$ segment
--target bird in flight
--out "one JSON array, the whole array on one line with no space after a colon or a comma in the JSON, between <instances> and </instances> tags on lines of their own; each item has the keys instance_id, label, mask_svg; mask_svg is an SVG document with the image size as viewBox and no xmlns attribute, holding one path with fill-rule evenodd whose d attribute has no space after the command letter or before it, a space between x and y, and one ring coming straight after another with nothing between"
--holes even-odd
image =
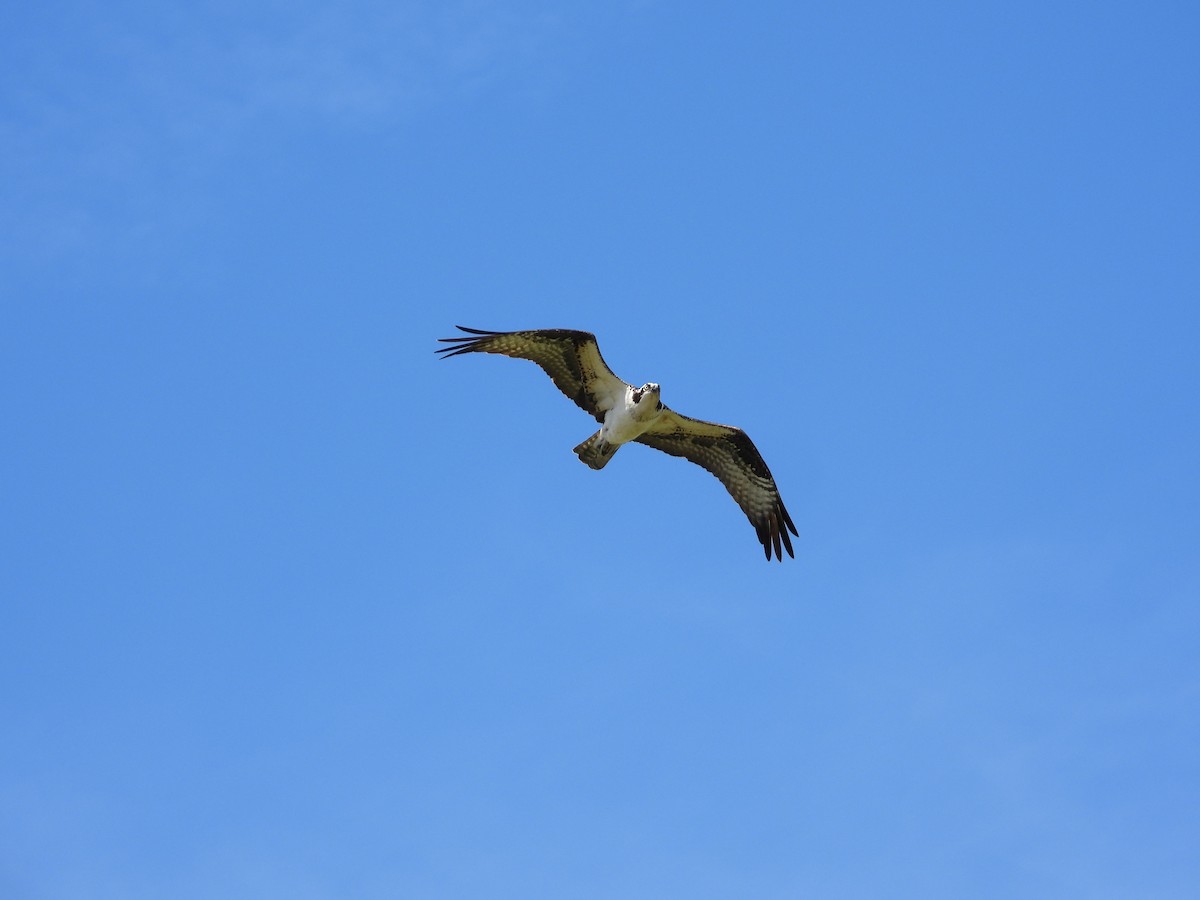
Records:
<instances>
[{"instance_id":1,"label":"bird in flight","mask_svg":"<svg viewBox=\"0 0 1200 900\"><path fill-rule=\"evenodd\" d=\"M768 467L752 441L741 429L682 416L663 404L659 383L648 383L636 388L616 376L602 359L594 335L583 331L558 329L494 332L456 326L465 336L438 339L449 346L436 349L444 358L472 352L492 353L532 361L542 368L562 392L601 424L601 428L573 449L580 459L594 470L602 469L622 445L633 441L696 463L718 477L754 526L768 561L773 556L782 562L782 551L795 558L789 533L799 536Z\"/></svg>"}]
</instances>

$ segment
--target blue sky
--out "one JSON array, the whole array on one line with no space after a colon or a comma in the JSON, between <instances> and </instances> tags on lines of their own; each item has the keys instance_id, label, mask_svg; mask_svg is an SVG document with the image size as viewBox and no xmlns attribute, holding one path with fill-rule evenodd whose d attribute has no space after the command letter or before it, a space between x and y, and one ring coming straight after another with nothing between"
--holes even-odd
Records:
<instances>
[{"instance_id":1,"label":"blue sky","mask_svg":"<svg viewBox=\"0 0 1200 900\"><path fill-rule=\"evenodd\" d=\"M7 11L0 39L0 377L4 414L0 584L0 894L16 898L1040 898L1189 898L1200 889L1200 479L1200 168L1200 15L1188 4L501 2L24 4ZM694 466L633 446L597 474L569 452L594 426L530 364L493 357L434 358L455 323L484 328L571 327L596 332L606 359L626 381L658 381L673 409L746 428L771 466L800 533L796 560L767 565L748 523L715 480Z\"/></svg>"}]
</instances>

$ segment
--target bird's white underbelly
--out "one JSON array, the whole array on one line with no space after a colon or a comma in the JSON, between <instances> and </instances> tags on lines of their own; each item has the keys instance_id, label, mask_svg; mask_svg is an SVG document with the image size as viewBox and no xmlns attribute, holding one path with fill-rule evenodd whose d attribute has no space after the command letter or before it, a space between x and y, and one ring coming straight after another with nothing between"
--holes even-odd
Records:
<instances>
[{"instance_id":1,"label":"bird's white underbelly","mask_svg":"<svg viewBox=\"0 0 1200 900\"><path fill-rule=\"evenodd\" d=\"M658 411L654 409L647 410L652 415L638 414L643 411L637 406L614 408L608 412L601 430L601 439L610 444L619 445L634 440L646 430L656 416Z\"/></svg>"}]
</instances>

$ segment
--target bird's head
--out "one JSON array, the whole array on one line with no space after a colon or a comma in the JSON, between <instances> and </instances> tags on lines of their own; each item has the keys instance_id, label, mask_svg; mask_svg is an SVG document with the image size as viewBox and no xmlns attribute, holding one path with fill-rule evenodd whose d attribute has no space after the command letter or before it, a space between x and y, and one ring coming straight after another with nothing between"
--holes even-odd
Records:
<instances>
[{"instance_id":1,"label":"bird's head","mask_svg":"<svg viewBox=\"0 0 1200 900\"><path fill-rule=\"evenodd\" d=\"M632 393L632 401L636 404L640 405L646 400L651 401L656 407L661 408L660 391L660 385L656 383L646 383L642 387L635 389Z\"/></svg>"}]
</instances>

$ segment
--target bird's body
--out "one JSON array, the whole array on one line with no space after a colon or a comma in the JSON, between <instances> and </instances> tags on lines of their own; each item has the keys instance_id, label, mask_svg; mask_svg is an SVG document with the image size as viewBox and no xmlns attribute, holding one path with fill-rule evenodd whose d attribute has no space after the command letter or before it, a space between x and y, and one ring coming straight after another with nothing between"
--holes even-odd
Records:
<instances>
[{"instance_id":1,"label":"bird's body","mask_svg":"<svg viewBox=\"0 0 1200 900\"><path fill-rule=\"evenodd\" d=\"M621 445L637 439L651 427L664 409L659 399L660 389L657 384L649 383L638 389L626 384L623 396L618 397L610 408L604 412L601 429L574 449L582 461L594 469L603 468Z\"/></svg>"},{"instance_id":2,"label":"bird's body","mask_svg":"<svg viewBox=\"0 0 1200 900\"><path fill-rule=\"evenodd\" d=\"M699 464L719 478L752 522L767 556L782 559L782 550L794 556L788 532L798 534L784 505L769 469L749 437L741 429L681 416L662 403L660 385L652 382L636 388L615 376L602 359L593 334L581 331L554 329L508 332L491 332L457 326L471 336L440 339L452 345L438 350L446 357L471 352L485 352L532 360L545 370L559 389L600 423L600 429L573 449L583 462L595 470L603 468L622 445L635 441Z\"/></svg>"},{"instance_id":3,"label":"bird's body","mask_svg":"<svg viewBox=\"0 0 1200 900\"><path fill-rule=\"evenodd\" d=\"M649 383L638 390L628 386L624 396L605 413L604 422L600 432L601 439L612 444L623 444L635 439L647 430L661 413L663 408L660 399L660 385Z\"/></svg>"}]
</instances>

